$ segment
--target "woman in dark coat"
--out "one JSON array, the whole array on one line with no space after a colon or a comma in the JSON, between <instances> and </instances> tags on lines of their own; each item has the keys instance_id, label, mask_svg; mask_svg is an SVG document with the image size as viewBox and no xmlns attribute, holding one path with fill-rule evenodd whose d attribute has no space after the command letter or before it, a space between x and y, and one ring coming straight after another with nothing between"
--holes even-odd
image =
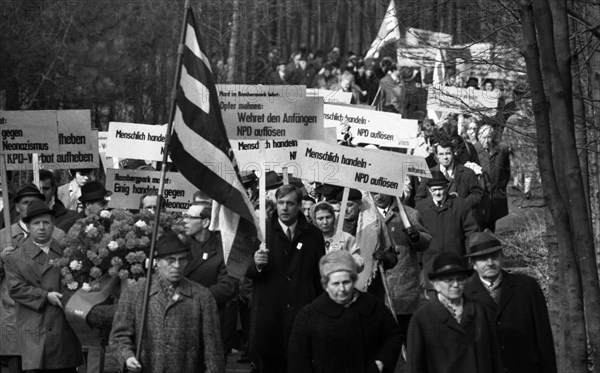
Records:
<instances>
[{"instance_id":1,"label":"woman in dark coat","mask_svg":"<svg viewBox=\"0 0 600 373\"><path fill-rule=\"evenodd\" d=\"M465 268L462 259L453 253L442 253L434 259L432 272L428 274L437 292L437 297L433 297L430 302L418 310L413 316L409 325L407 353L407 373L498 373L503 371L499 349L494 328L481 305L475 302L466 300L463 296L463 290L466 279L472 271Z\"/></svg>"},{"instance_id":2,"label":"woman in dark coat","mask_svg":"<svg viewBox=\"0 0 600 373\"><path fill-rule=\"evenodd\" d=\"M290 338L288 353L288 373L308 373L312 372L327 373L368 373L393 372L401 347L401 336L399 328L389 310L375 297L354 289L357 276L355 264L351 254L341 249L325 255L320 262L320 271L325 292L300 311L295 321Z\"/></svg>"}]
</instances>

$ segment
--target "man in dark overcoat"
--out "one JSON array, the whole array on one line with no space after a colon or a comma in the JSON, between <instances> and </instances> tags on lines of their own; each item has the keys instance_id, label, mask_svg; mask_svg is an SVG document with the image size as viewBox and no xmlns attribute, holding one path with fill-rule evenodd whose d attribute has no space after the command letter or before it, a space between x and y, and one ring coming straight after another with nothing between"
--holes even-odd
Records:
<instances>
[{"instance_id":1,"label":"man in dark overcoat","mask_svg":"<svg viewBox=\"0 0 600 373\"><path fill-rule=\"evenodd\" d=\"M239 287L239 283L237 279L229 275L224 261L223 250L220 231L213 232L208 229L211 219L211 202L203 201L194 203L188 210L184 217L186 233L190 238L189 262L184 271L185 277L209 289L216 301L219 312L219 317L221 325L222 339L225 351L233 347L233 340L237 325L237 298Z\"/></svg>"},{"instance_id":2,"label":"man in dark overcoat","mask_svg":"<svg viewBox=\"0 0 600 373\"><path fill-rule=\"evenodd\" d=\"M215 299L206 288L184 277L183 271L188 262L187 248L174 232L169 232L159 239L156 244L157 270L151 281L145 330L142 341L140 361L134 356L141 326L142 307L146 283L146 278L126 287L119 300L110 337L110 344L115 347L120 364L130 372L160 373L169 372L192 373L225 373L224 354L221 341L218 314Z\"/></svg>"},{"instance_id":3,"label":"man in dark overcoat","mask_svg":"<svg viewBox=\"0 0 600 373\"><path fill-rule=\"evenodd\" d=\"M476 271L465 285L465 296L480 303L485 307L496 326L503 364L507 373L556 373L557 369L553 338L545 298L536 280L526 275L509 273L502 269L502 243L489 231L475 233L469 238L468 245L470 261Z\"/></svg>"},{"instance_id":4,"label":"man in dark overcoat","mask_svg":"<svg viewBox=\"0 0 600 373\"><path fill-rule=\"evenodd\" d=\"M478 133L478 141L475 145L482 168L483 175L486 181L486 192L480 205L482 218L481 229L489 228L493 233L495 230L496 221L508 214L507 186L510 180L510 158L508 146L498 141L498 133L489 125L485 124L480 127Z\"/></svg>"},{"instance_id":5,"label":"man in dark overcoat","mask_svg":"<svg viewBox=\"0 0 600 373\"><path fill-rule=\"evenodd\" d=\"M251 351L258 359L259 371L264 373L277 372L285 372L288 340L294 320L299 310L322 292L319 269L319 260L325 253L325 245L322 233L314 226L308 223L301 211L302 193L295 185L284 185L276 191L277 209L272 218L267 221L266 238L266 248L261 247L254 255L254 264L249 267L247 276L253 280L251 338L250 345Z\"/></svg>"},{"instance_id":6,"label":"man in dark overcoat","mask_svg":"<svg viewBox=\"0 0 600 373\"><path fill-rule=\"evenodd\" d=\"M22 369L43 372L59 369L63 372L76 372L76 367L83 363L81 345L66 319L61 301L62 295L59 291L61 287L60 269L52 264L52 260L56 260L62 256L62 247L53 239L54 223L54 213L42 199L29 202L23 221L27 226L29 237L13 251L7 253L5 265L9 295L15 301L16 320L19 330L18 349L22 357Z\"/></svg>"}]
</instances>

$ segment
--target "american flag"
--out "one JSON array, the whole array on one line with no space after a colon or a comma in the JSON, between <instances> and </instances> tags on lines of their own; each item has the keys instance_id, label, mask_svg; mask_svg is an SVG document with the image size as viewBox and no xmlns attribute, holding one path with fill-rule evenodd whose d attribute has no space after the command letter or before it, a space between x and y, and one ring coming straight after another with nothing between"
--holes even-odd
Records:
<instances>
[{"instance_id":1,"label":"american flag","mask_svg":"<svg viewBox=\"0 0 600 373\"><path fill-rule=\"evenodd\" d=\"M169 149L172 160L184 177L215 201L217 214L213 214L212 226L221 232L224 254L229 274L241 279L254 253L256 239L263 241L252 205L242 185L236 161L228 139L219 106L219 102L212 70L200 39L200 34L190 8L187 17L181 71L176 99L176 109Z\"/></svg>"}]
</instances>

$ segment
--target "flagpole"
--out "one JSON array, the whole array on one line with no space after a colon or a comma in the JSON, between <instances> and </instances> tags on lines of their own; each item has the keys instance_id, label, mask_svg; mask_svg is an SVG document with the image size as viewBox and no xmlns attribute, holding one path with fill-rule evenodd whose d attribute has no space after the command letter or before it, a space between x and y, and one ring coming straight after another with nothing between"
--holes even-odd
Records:
<instances>
[{"instance_id":1,"label":"flagpole","mask_svg":"<svg viewBox=\"0 0 600 373\"><path fill-rule=\"evenodd\" d=\"M138 335L136 337L136 358L139 362L141 354L143 335L145 328L150 290L151 286L151 279L156 243L158 232L160 213L162 209L164 188L171 135L176 109L176 96L182 69L182 60L187 27L187 22L191 5L190 0L186 0L184 7L184 14L179 44L178 46L175 78L171 95L171 102L169 116L169 120L167 125L159 185L158 195L154 217L154 223L150 250L148 260L147 278L145 288L142 306L141 325Z\"/></svg>"}]
</instances>

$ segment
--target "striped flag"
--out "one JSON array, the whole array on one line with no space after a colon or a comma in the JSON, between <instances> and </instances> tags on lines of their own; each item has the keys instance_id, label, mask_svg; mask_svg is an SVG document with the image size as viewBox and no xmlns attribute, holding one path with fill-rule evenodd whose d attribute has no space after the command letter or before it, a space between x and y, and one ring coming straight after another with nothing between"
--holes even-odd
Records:
<instances>
[{"instance_id":1,"label":"striped flag","mask_svg":"<svg viewBox=\"0 0 600 373\"><path fill-rule=\"evenodd\" d=\"M172 160L183 176L216 202L218 214L213 216L213 227L219 229L222 235L224 255L229 274L240 279L245 275L245 271L253 256L256 239L262 240L254 210L242 185L236 161L228 139L221 114L215 82L209 60L200 41L199 31L190 8L187 17L180 79L176 97L176 109L169 149Z\"/></svg>"},{"instance_id":2,"label":"striped flag","mask_svg":"<svg viewBox=\"0 0 600 373\"><path fill-rule=\"evenodd\" d=\"M398 40L400 39L400 34L398 21L396 13L395 0L391 0L385 14L377 36L365 56L365 59L370 58L378 58L378 52L386 43Z\"/></svg>"}]
</instances>

